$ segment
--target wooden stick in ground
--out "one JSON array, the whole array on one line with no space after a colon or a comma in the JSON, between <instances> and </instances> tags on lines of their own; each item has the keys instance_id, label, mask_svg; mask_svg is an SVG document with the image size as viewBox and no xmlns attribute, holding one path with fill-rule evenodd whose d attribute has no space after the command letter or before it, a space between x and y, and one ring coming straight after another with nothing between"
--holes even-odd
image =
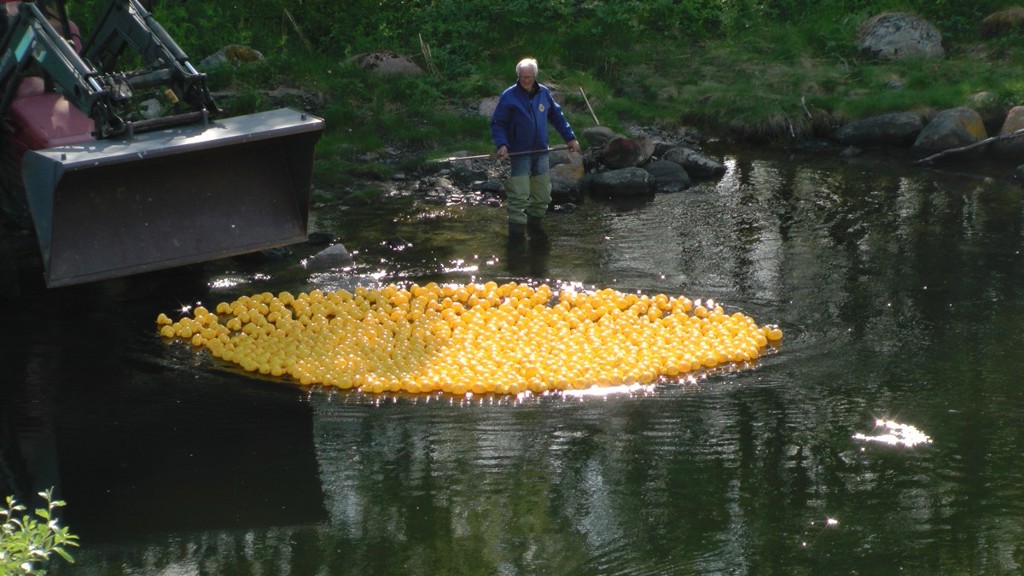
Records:
<instances>
[{"instance_id":1,"label":"wooden stick in ground","mask_svg":"<svg viewBox=\"0 0 1024 576\"><path fill-rule=\"evenodd\" d=\"M307 51L312 52L313 48L310 42L305 36L302 31L297 22L287 8L283 9L285 15L307 50Z\"/></svg>"},{"instance_id":2,"label":"wooden stick in ground","mask_svg":"<svg viewBox=\"0 0 1024 576\"><path fill-rule=\"evenodd\" d=\"M425 61L431 73L436 76L441 75L433 62L431 52L428 45L423 41L422 34L418 35L422 53Z\"/></svg>"},{"instance_id":3,"label":"wooden stick in ground","mask_svg":"<svg viewBox=\"0 0 1024 576\"><path fill-rule=\"evenodd\" d=\"M975 149L986 145L995 141L1009 139L1017 137L1024 136L1024 129L1020 129L1013 132L1006 134L987 138L977 142L961 147L946 150L915 161L914 164L921 164L928 163L940 158L950 155Z\"/></svg>"},{"instance_id":4,"label":"wooden stick in ground","mask_svg":"<svg viewBox=\"0 0 1024 576\"><path fill-rule=\"evenodd\" d=\"M601 125L596 116L582 87L579 87L579 90L596 125L599 126Z\"/></svg>"}]
</instances>

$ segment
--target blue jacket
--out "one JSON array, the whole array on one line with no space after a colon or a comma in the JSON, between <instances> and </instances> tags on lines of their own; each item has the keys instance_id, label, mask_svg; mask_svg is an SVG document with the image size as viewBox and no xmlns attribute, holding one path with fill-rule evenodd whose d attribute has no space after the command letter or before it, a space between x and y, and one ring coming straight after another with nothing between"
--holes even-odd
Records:
<instances>
[{"instance_id":1,"label":"blue jacket","mask_svg":"<svg viewBox=\"0 0 1024 576\"><path fill-rule=\"evenodd\" d=\"M534 150L545 150L548 146L548 122L552 125L566 142L576 139L573 131L563 114L561 108L554 100L549 89L540 83L535 83L533 92L529 95L518 83L503 91L491 119L491 131L495 147L507 146L510 153L522 152Z\"/></svg>"}]
</instances>

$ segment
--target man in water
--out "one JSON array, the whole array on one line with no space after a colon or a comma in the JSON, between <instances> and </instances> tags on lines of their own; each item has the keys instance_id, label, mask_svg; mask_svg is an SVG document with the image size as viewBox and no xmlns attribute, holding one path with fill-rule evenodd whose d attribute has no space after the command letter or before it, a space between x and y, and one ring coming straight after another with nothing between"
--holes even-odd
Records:
<instances>
[{"instance_id":1,"label":"man in water","mask_svg":"<svg viewBox=\"0 0 1024 576\"><path fill-rule=\"evenodd\" d=\"M510 241L522 240L529 228L531 235L543 237L542 220L551 201L551 183L549 171L548 136L548 123L552 125L565 141L570 151L579 152L580 146L572 129L548 88L536 81L539 70L536 59L525 58L516 65L517 83L503 91L491 119L491 131L498 159L511 158L511 174L506 186L509 233Z\"/></svg>"}]
</instances>

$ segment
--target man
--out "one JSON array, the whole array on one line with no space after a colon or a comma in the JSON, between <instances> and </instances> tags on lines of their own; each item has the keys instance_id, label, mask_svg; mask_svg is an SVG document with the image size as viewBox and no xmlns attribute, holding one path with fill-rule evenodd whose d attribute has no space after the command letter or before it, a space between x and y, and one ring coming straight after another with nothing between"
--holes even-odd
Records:
<instances>
[{"instance_id":1,"label":"man","mask_svg":"<svg viewBox=\"0 0 1024 576\"><path fill-rule=\"evenodd\" d=\"M491 119L491 131L498 159L511 158L511 174L506 186L509 233L510 240L523 239L528 228L532 235L543 237L544 233L541 223L551 201L551 187L548 152L548 123L552 125L565 141L570 151L579 152L580 147L574 133L548 88L537 81L538 65L535 59L525 58L516 65L517 83L503 91Z\"/></svg>"}]
</instances>

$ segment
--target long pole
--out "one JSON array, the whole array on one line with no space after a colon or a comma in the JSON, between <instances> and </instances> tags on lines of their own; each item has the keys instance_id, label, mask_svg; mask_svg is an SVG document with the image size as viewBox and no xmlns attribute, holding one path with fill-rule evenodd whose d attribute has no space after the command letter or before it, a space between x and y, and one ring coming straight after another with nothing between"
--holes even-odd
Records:
<instances>
[{"instance_id":1,"label":"long pole","mask_svg":"<svg viewBox=\"0 0 1024 576\"><path fill-rule=\"evenodd\" d=\"M447 162L467 160L474 160L492 158L496 158L495 154L482 154L482 155L450 157L436 160L433 162ZM541 149L517 152L507 154L508 157L516 156L539 153L567 150L569 146L558 146L545 149Z\"/></svg>"},{"instance_id":2,"label":"long pole","mask_svg":"<svg viewBox=\"0 0 1024 576\"><path fill-rule=\"evenodd\" d=\"M601 125L584 91L582 87L579 87L579 90L596 125L599 126Z\"/></svg>"}]
</instances>

